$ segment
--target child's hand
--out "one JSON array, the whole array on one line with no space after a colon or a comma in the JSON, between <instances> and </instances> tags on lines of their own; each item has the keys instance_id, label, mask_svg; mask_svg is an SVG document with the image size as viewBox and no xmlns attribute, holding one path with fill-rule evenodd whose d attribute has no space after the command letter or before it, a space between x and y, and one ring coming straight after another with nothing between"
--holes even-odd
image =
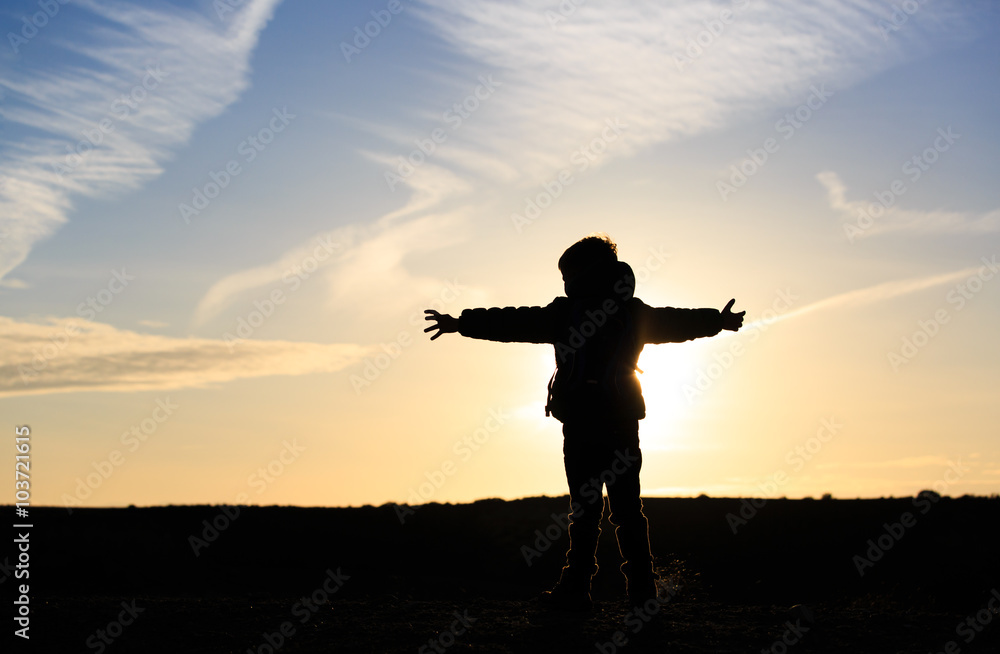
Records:
<instances>
[{"instance_id":1,"label":"child's hand","mask_svg":"<svg viewBox=\"0 0 1000 654\"><path fill-rule=\"evenodd\" d=\"M731 313L731 307L735 304L735 299L731 299L729 302L721 312L722 320L722 329L736 331L742 326L745 310L738 313Z\"/></svg>"},{"instance_id":2,"label":"child's hand","mask_svg":"<svg viewBox=\"0 0 1000 654\"><path fill-rule=\"evenodd\" d=\"M434 340L443 334L457 332L459 328L457 319L448 314L441 314L437 311L429 309L425 311L425 320L429 320L436 321L436 323L425 329L425 333L430 332L436 329L438 332L431 336L431 340Z\"/></svg>"}]
</instances>

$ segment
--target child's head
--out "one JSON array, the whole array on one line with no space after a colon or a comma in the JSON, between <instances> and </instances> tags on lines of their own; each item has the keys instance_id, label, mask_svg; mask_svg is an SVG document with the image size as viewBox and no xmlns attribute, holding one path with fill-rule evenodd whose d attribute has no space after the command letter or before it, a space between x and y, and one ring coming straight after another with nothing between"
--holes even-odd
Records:
<instances>
[{"instance_id":1,"label":"child's head","mask_svg":"<svg viewBox=\"0 0 1000 654\"><path fill-rule=\"evenodd\" d=\"M565 250L558 262L558 266L561 271L567 296L577 296L583 294L590 294L597 289L590 287L607 276L603 274L617 262L617 246L608 235L601 233L594 233L578 241Z\"/></svg>"}]
</instances>

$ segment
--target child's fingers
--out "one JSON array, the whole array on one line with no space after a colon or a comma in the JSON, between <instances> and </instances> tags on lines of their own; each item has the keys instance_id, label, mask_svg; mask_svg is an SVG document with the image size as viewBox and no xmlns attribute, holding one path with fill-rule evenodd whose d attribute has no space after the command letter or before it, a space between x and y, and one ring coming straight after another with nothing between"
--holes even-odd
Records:
<instances>
[{"instance_id":1,"label":"child's fingers","mask_svg":"<svg viewBox=\"0 0 1000 654\"><path fill-rule=\"evenodd\" d=\"M723 312L728 312L734 304L735 302L735 298L732 298L728 303L723 310Z\"/></svg>"}]
</instances>

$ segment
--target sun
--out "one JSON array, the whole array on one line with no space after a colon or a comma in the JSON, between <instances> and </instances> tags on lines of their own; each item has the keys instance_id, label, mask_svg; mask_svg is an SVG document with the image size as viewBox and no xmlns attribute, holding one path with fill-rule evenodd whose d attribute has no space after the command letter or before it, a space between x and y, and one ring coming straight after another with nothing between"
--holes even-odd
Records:
<instances>
[{"instance_id":1,"label":"sun","mask_svg":"<svg viewBox=\"0 0 1000 654\"><path fill-rule=\"evenodd\" d=\"M640 435L643 449L656 450L688 449L687 437L680 425L691 413L692 407L684 393L684 385L690 384L703 360L702 349L695 344L683 343L679 344L646 345L637 364L643 372L638 375L647 407L647 416L640 424Z\"/></svg>"},{"instance_id":2,"label":"sun","mask_svg":"<svg viewBox=\"0 0 1000 654\"><path fill-rule=\"evenodd\" d=\"M689 418L694 408L684 395L684 386L692 383L704 361L704 349L697 343L646 345L638 362L638 367L644 372L636 373L641 385L647 409L646 418L640 421L640 436L643 450L683 450L691 447L686 430L682 428L682 423ZM541 351L534 358L536 369L532 376L546 383L554 371L555 366L551 350ZM525 418L533 418L542 426L552 419L544 417L544 403L540 398L519 408Z\"/></svg>"}]
</instances>

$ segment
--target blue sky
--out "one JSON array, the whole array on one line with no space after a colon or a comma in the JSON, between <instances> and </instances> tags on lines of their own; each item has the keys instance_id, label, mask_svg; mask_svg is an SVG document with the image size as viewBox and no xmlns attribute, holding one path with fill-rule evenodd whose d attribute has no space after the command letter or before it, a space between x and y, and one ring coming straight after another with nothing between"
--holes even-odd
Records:
<instances>
[{"instance_id":1,"label":"blue sky","mask_svg":"<svg viewBox=\"0 0 1000 654\"><path fill-rule=\"evenodd\" d=\"M731 296L762 329L732 336L748 348L703 391L696 382L731 347L725 338L648 351L642 380L651 409L643 443L664 455L643 474L651 494L748 494L786 464L784 456L833 414L847 426L781 494L883 495L930 488L959 459L971 468L946 491L988 493L1000 489L995 392L997 289L989 263L999 252L1000 198L993 180L999 134L997 10L990 3L748 2L594 4L545 2L191 3L70 2L42 21L38 3L14 2L3 9L3 133L0 139L0 340L4 340L0 402L8 419L52 436L41 449L40 497L60 505L121 442L120 435L168 395L181 406L130 459L82 501L99 504L223 501L286 437L308 440L310 454L259 499L304 504L399 502L499 405L514 417L432 500L561 493L558 423L537 419L552 354L540 348L423 337L419 311L433 303L454 314L468 306L545 304L562 291L555 262L564 247L591 231L608 231L640 275L639 295L653 305L722 307ZM373 381L364 374L396 351ZM28 39L24 19L44 24ZM214 194L196 215L198 193Z\"/></svg>"}]
</instances>

